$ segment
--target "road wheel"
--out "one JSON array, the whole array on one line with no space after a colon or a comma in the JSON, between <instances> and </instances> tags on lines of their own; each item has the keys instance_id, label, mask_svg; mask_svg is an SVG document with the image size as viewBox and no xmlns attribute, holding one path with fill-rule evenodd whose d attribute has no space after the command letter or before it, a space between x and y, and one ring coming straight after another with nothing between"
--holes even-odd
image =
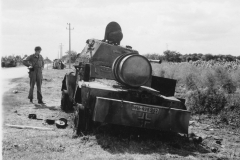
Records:
<instances>
[{"instance_id":1,"label":"road wheel","mask_svg":"<svg viewBox=\"0 0 240 160\"><path fill-rule=\"evenodd\" d=\"M62 92L61 103L61 109L64 111L66 111L68 98L67 92L66 94L63 90Z\"/></svg>"},{"instance_id":2,"label":"road wheel","mask_svg":"<svg viewBox=\"0 0 240 160\"><path fill-rule=\"evenodd\" d=\"M86 114L87 116L86 110L82 104L76 104L78 105L74 106L74 134L79 135L81 135L81 132L83 132L87 130L88 123L87 118Z\"/></svg>"},{"instance_id":3,"label":"road wheel","mask_svg":"<svg viewBox=\"0 0 240 160\"><path fill-rule=\"evenodd\" d=\"M61 109L66 112L70 112L73 111L73 103L70 101L69 96L65 91L62 91L61 104Z\"/></svg>"}]
</instances>

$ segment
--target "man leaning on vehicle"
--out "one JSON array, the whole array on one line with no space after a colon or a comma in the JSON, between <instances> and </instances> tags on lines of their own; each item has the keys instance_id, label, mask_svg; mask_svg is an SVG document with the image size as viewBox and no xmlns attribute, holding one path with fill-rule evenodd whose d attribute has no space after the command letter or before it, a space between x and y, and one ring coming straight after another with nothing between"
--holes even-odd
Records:
<instances>
[{"instance_id":1,"label":"man leaning on vehicle","mask_svg":"<svg viewBox=\"0 0 240 160\"><path fill-rule=\"evenodd\" d=\"M42 75L42 71L44 67L44 62L43 57L40 55L41 49L42 51L41 47L37 46L36 48L35 46L35 53L29 56L24 60L23 59L23 64L28 67L29 71L30 84L30 88L28 98L32 104L33 100L33 96L34 86L36 82L37 88L37 95L38 103L41 104L45 104L42 99L43 98L42 95L41 88L43 76Z\"/></svg>"}]
</instances>

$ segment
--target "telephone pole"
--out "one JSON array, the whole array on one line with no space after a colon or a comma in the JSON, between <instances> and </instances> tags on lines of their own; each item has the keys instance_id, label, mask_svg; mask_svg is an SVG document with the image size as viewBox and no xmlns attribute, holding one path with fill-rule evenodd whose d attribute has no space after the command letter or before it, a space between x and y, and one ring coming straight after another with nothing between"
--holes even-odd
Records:
<instances>
[{"instance_id":1,"label":"telephone pole","mask_svg":"<svg viewBox=\"0 0 240 160\"><path fill-rule=\"evenodd\" d=\"M62 46L63 46L61 42L60 47L60 58L59 59L63 58L62 57Z\"/></svg>"},{"instance_id":2,"label":"telephone pole","mask_svg":"<svg viewBox=\"0 0 240 160\"><path fill-rule=\"evenodd\" d=\"M66 24L70 26L67 28L65 28L69 30L69 70L71 67L71 30L73 30L74 28L71 29L71 27L70 23L68 23Z\"/></svg>"}]
</instances>

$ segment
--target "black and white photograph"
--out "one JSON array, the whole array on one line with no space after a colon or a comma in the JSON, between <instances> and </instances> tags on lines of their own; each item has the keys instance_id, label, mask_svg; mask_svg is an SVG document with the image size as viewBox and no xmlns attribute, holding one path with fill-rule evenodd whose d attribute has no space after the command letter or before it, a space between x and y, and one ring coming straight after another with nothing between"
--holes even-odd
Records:
<instances>
[{"instance_id":1,"label":"black and white photograph","mask_svg":"<svg viewBox=\"0 0 240 160\"><path fill-rule=\"evenodd\" d=\"M1 32L0 41L1 68L0 72L1 108L0 112L1 142L0 149L2 153L0 159L7 160L171 160L201 160L205 159L222 160L240 159L240 0L235 0L0 0L1 22L0 28Z\"/></svg>"}]
</instances>

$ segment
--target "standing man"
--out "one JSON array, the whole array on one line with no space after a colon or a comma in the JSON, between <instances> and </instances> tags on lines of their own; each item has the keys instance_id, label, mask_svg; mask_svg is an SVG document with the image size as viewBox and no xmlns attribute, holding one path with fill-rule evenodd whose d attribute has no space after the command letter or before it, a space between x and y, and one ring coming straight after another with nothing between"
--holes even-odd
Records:
<instances>
[{"instance_id":1,"label":"standing man","mask_svg":"<svg viewBox=\"0 0 240 160\"><path fill-rule=\"evenodd\" d=\"M34 86L36 82L37 88L37 95L38 103L41 104L45 104L42 100L42 95L41 88L43 76L42 75L42 71L44 67L44 62L43 57L40 55L41 49L42 51L41 47L37 46L36 48L35 46L35 53L29 56L24 60L23 59L23 64L28 67L29 71L30 83L30 88L28 98L32 104L33 100L33 96Z\"/></svg>"}]
</instances>

